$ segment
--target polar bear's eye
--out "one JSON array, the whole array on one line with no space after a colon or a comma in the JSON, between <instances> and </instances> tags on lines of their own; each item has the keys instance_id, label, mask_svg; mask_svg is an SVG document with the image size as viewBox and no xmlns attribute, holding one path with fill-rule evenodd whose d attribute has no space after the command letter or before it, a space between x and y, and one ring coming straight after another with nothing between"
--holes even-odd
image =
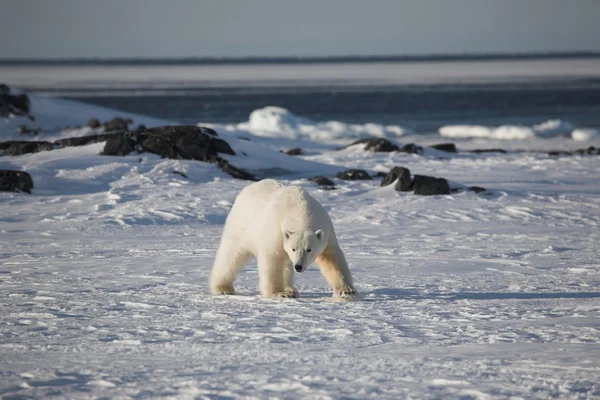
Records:
<instances>
[{"instance_id":1,"label":"polar bear's eye","mask_svg":"<svg viewBox=\"0 0 600 400\"><path fill-rule=\"evenodd\" d=\"M311 252L312 251L309 247L309 249L307 249L307 252Z\"/></svg>"},{"instance_id":2,"label":"polar bear's eye","mask_svg":"<svg viewBox=\"0 0 600 400\"><path fill-rule=\"evenodd\" d=\"M297 250L294 248L291 250L294 252Z\"/></svg>"}]
</instances>

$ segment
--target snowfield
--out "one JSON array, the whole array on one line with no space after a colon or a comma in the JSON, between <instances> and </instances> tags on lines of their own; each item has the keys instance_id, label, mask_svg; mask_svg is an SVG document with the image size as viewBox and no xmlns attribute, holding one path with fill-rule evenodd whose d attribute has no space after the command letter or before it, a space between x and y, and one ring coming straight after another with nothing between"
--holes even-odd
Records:
<instances>
[{"instance_id":1,"label":"snowfield","mask_svg":"<svg viewBox=\"0 0 600 400\"><path fill-rule=\"evenodd\" d=\"M120 157L100 156L104 143L11 157L0 156L0 169L20 169L31 173L35 186L31 195L0 192L0 396L7 399L43 398L316 399L504 399L587 399L600 397L600 166L598 156L554 156L533 152L483 153L369 153L356 146L342 150L296 125L277 108L266 120L235 126L214 126L220 137L248 156L230 158L246 169L292 171L277 178L305 188L329 211L362 299L354 302L332 301L330 289L315 267L295 278L301 299L267 300L258 297L256 263L250 264L237 280L238 295L217 297L207 294L207 281L228 209L247 181L233 179L212 164L183 160L169 160L147 153ZM419 196L380 186L380 178L369 181L335 181L338 190L322 190L306 178L320 173L333 179L335 172L351 167L387 173L394 166L407 166L412 173L443 177L458 184L484 186L487 193L460 192L447 196ZM596 136L578 142L567 136L522 138L516 143L505 138L475 136L479 138L455 141L459 149L500 146L529 150L574 149L600 145ZM71 107L70 116L81 115L81 120L61 123L79 124L108 110L90 110L89 106L46 99L53 106L32 108L42 120L56 118L55 107ZM309 154L295 159L278 152L298 144ZM1 140L14 139L13 121L0 129ZM49 138L87 133L85 129L47 133ZM413 135L409 140L424 144L449 140ZM278 137L271 127L283 120L289 128Z\"/></svg>"}]
</instances>

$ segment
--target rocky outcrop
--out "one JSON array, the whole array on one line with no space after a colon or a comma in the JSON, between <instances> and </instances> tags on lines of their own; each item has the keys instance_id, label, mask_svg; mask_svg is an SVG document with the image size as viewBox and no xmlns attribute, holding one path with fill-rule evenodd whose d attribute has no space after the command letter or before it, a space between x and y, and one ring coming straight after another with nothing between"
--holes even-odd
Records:
<instances>
[{"instance_id":1,"label":"rocky outcrop","mask_svg":"<svg viewBox=\"0 0 600 400\"><path fill-rule=\"evenodd\" d=\"M3 155L14 156L51 150L56 147L50 142L44 141L8 141L6 142L0 142L0 151L2 151Z\"/></svg>"},{"instance_id":2,"label":"rocky outcrop","mask_svg":"<svg viewBox=\"0 0 600 400\"><path fill-rule=\"evenodd\" d=\"M0 170L0 191L17 192L22 192L31 193L31 189L33 188L33 181L31 177L27 172L14 170Z\"/></svg>"},{"instance_id":3,"label":"rocky outcrop","mask_svg":"<svg viewBox=\"0 0 600 400\"><path fill-rule=\"evenodd\" d=\"M255 180L256 178L249 173L233 166L228 161L223 159L219 154L234 155L236 154L227 142L217 137L213 129L181 125L183 126L172 126L158 127L147 129L142 132L125 131L62 139L53 142L31 141L18 141L0 142L0 150L5 155L13 156L67 147L87 145L91 143L106 142L102 155L123 156L133 153L149 152L165 158L194 160L211 163L216 163L223 171L236 178L240 179Z\"/></svg>"},{"instance_id":4,"label":"rocky outcrop","mask_svg":"<svg viewBox=\"0 0 600 400\"><path fill-rule=\"evenodd\" d=\"M451 193L457 193L465 190L464 188L460 188L450 189L449 183L446 179L422 175L415 175L411 180L411 175L408 168L396 166L385 176L381 183L381 186L388 186L396 182L394 189L397 191L412 191L417 195L447 195ZM472 186L465 189L477 193L487 192L485 188L477 186Z\"/></svg>"}]
</instances>

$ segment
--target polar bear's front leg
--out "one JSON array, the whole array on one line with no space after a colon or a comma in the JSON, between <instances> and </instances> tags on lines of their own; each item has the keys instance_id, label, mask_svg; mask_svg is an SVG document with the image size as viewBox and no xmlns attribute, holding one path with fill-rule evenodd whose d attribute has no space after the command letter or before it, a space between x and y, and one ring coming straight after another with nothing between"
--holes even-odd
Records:
<instances>
[{"instance_id":1,"label":"polar bear's front leg","mask_svg":"<svg viewBox=\"0 0 600 400\"><path fill-rule=\"evenodd\" d=\"M259 284L262 297L284 297L280 295L284 292L284 281L282 272L280 267L281 265L281 261L278 255L265 251L258 255L258 264Z\"/></svg>"},{"instance_id":2,"label":"polar bear's front leg","mask_svg":"<svg viewBox=\"0 0 600 400\"><path fill-rule=\"evenodd\" d=\"M357 295L357 293L353 286L351 274L347 263L345 257L334 237L329 243L325 250L320 254L316 261L322 274L332 288L334 297L347 298L351 298Z\"/></svg>"},{"instance_id":3,"label":"polar bear's front leg","mask_svg":"<svg viewBox=\"0 0 600 400\"><path fill-rule=\"evenodd\" d=\"M284 293L283 297L294 298L300 297L299 296L298 292L293 285L294 274L292 265L289 260L285 260L282 264L281 269L282 267L283 273Z\"/></svg>"}]
</instances>

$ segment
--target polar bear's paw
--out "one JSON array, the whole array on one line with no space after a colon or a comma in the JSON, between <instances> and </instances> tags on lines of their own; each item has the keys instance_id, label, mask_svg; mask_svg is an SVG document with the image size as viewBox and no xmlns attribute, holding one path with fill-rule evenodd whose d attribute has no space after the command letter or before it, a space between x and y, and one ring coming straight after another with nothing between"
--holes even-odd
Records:
<instances>
[{"instance_id":1,"label":"polar bear's paw","mask_svg":"<svg viewBox=\"0 0 600 400\"><path fill-rule=\"evenodd\" d=\"M275 298L297 298L299 297L299 293L296 289L292 287L288 287L282 292L275 293L273 296Z\"/></svg>"},{"instance_id":2,"label":"polar bear's paw","mask_svg":"<svg viewBox=\"0 0 600 400\"><path fill-rule=\"evenodd\" d=\"M334 292L334 298L350 300L355 299L359 296L358 295L357 291L353 288L349 286L345 286L335 291Z\"/></svg>"},{"instance_id":3,"label":"polar bear's paw","mask_svg":"<svg viewBox=\"0 0 600 400\"><path fill-rule=\"evenodd\" d=\"M234 295L235 293L233 286L221 286L217 287L211 288L211 293L214 295Z\"/></svg>"}]
</instances>

